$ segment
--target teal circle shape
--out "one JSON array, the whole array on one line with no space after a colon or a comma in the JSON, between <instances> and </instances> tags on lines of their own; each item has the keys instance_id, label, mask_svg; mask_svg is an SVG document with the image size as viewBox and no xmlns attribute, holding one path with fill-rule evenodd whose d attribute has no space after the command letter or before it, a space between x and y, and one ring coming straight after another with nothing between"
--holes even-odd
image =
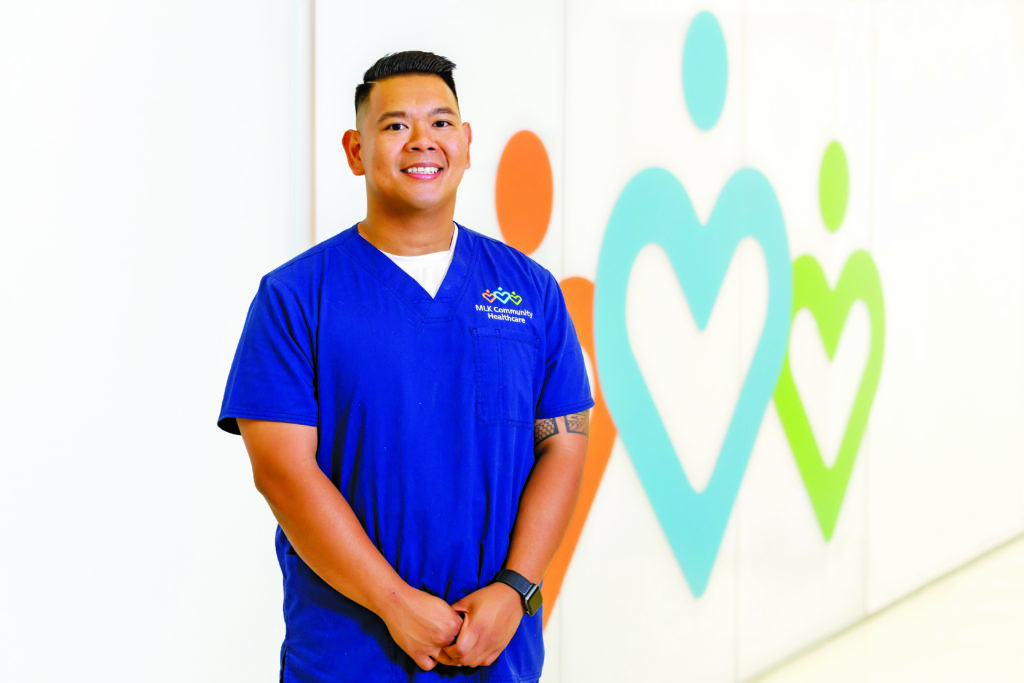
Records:
<instances>
[{"instance_id":1,"label":"teal circle shape","mask_svg":"<svg viewBox=\"0 0 1024 683\"><path fill-rule=\"evenodd\" d=\"M701 130L708 131L718 122L725 102L728 79L728 60L724 36L720 24L713 14L702 10L691 22L685 39L683 53L683 91L689 113L696 126Z\"/></svg>"}]
</instances>

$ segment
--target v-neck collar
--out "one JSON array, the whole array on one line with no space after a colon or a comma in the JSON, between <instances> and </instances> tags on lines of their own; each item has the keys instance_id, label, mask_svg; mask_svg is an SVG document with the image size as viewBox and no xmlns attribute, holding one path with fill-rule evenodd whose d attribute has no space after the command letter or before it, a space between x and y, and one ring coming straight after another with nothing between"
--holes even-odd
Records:
<instances>
[{"instance_id":1,"label":"v-neck collar","mask_svg":"<svg viewBox=\"0 0 1024 683\"><path fill-rule=\"evenodd\" d=\"M456 241L453 257L436 295L432 298L423 287L385 254L358 233L358 223L350 228L351 236L345 243L353 257L422 317L425 322L440 322L453 318L455 304L465 285L476 244L470 231L455 222L456 229L461 231Z\"/></svg>"}]
</instances>

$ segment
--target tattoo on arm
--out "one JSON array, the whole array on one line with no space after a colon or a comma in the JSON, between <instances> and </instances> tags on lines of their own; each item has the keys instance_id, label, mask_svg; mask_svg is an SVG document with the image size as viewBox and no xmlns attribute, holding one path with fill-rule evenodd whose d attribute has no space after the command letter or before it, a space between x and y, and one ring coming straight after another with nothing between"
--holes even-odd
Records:
<instances>
[{"instance_id":1,"label":"tattoo on arm","mask_svg":"<svg viewBox=\"0 0 1024 683\"><path fill-rule=\"evenodd\" d=\"M541 442L559 432L558 426L555 418L548 418L535 421L534 434L534 447L538 446Z\"/></svg>"},{"instance_id":2,"label":"tattoo on arm","mask_svg":"<svg viewBox=\"0 0 1024 683\"><path fill-rule=\"evenodd\" d=\"M559 421L567 433L581 434L589 437L589 410L561 417L535 420L534 433L534 444L535 448L543 441L560 432Z\"/></svg>"},{"instance_id":3,"label":"tattoo on arm","mask_svg":"<svg viewBox=\"0 0 1024 683\"><path fill-rule=\"evenodd\" d=\"M577 413L565 416L567 432L581 434L589 436L589 410Z\"/></svg>"}]
</instances>

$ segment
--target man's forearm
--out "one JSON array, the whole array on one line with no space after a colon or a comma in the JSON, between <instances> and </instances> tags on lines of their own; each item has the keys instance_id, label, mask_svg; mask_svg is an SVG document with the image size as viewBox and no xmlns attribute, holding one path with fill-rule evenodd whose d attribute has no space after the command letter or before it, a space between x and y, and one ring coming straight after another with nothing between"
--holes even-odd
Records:
<instances>
[{"instance_id":1,"label":"man's forearm","mask_svg":"<svg viewBox=\"0 0 1024 683\"><path fill-rule=\"evenodd\" d=\"M370 540L346 500L320 470L316 470L290 481L280 481L262 492L287 537L305 563L327 583L350 599L380 615L397 604L401 590L406 585Z\"/></svg>"},{"instance_id":2,"label":"man's forearm","mask_svg":"<svg viewBox=\"0 0 1024 683\"><path fill-rule=\"evenodd\" d=\"M327 583L350 599L382 616L397 600L405 584L370 540L348 503L315 463L316 428L283 429L278 425L239 420L252 459L254 480L287 537L305 563ZM308 457L284 457L283 453L311 450Z\"/></svg>"},{"instance_id":3,"label":"man's forearm","mask_svg":"<svg viewBox=\"0 0 1024 683\"><path fill-rule=\"evenodd\" d=\"M563 537L578 497L587 446L587 412L574 415L535 421L535 462L520 500L505 566L539 584ZM453 607L466 617L457 642L445 648L444 652L456 663L469 666L490 665L505 650L521 622L524 612L519 596L512 588L501 583L495 583L481 588L458 601Z\"/></svg>"},{"instance_id":4,"label":"man's forearm","mask_svg":"<svg viewBox=\"0 0 1024 683\"><path fill-rule=\"evenodd\" d=\"M540 582L561 542L578 499L588 441L588 412L537 421L536 438L536 461L520 501L512 536L506 567L520 573L534 583Z\"/></svg>"},{"instance_id":5,"label":"man's forearm","mask_svg":"<svg viewBox=\"0 0 1024 683\"><path fill-rule=\"evenodd\" d=\"M441 649L454 640L463 624L454 609L441 599L407 585L372 543L348 503L316 464L317 433L315 427L238 418L239 426L253 465L254 482L267 501L284 532L304 562L334 589L380 616L396 644L424 670L431 670L437 662L453 664Z\"/></svg>"}]
</instances>

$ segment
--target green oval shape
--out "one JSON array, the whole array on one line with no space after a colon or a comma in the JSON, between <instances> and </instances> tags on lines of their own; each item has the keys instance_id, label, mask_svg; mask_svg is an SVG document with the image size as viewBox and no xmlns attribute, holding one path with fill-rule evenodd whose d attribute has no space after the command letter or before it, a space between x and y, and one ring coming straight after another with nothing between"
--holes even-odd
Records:
<instances>
[{"instance_id":1,"label":"green oval shape","mask_svg":"<svg viewBox=\"0 0 1024 683\"><path fill-rule=\"evenodd\" d=\"M838 141L833 141L827 146L822 160L819 178L819 202L822 218L827 229L831 232L836 232L840 227L844 217L847 206L849 190L849 181L847 159L843 148Z\"/></svg>"}]
</instances>

